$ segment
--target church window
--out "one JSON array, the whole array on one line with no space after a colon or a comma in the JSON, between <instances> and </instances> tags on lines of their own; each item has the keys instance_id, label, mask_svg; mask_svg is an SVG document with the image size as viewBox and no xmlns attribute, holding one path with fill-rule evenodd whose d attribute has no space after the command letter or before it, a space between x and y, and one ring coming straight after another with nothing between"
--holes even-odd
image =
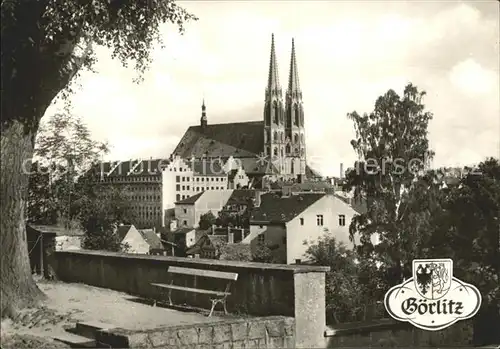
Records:
<instances>
[{"instance_id":1,"label":"church window","mask_svg":"<svg viewBox=\"0 0 500 349\"><path fill-rule=\"evenodd\" d=\"M274 148L274 155L277 156L278 154L278 149L276 148Z\"/></svg>"},{"instance_id":2,"label":"church window","mask_svg":"<svg viewBox=\"0 0 500 349\"><path fill-rule=\"evenodd\" d=\"M286 147L286 153L289 154L290 154L291 150L290 144L287 144Z\"/></svg>"},{"instance_id":3,"label":"church window","mask_svg":"<svg viewBox=\"0 0 500 349\"><path fill-rule=\"evenodd\" d=\"M281 152L281 156L283 157L284 156L284 152L282 147Z\"/></svg>"},{"instance_id":4,"label":"church window","mask_svg":"<svg viewBox=\"0 0 500 349\"><path fill-rule=\"evenodd\" d=\"M301 134L301 142L303 145L304 141L304 134Z\"/></svg>"},{"instance_id":5,"label":"church window","mask_svg":"<svg viewBox=\"0 0 500 349\"><path fill-rule=\"evenodd\" d=\"M266 125L270 125L271 121L270 114L270 110L269 105L270 104L266 103L265 108L264 117L265 119L265 123Z\"/></svg>"},{"instance_id":6,"label":"church window","mask_svg":"<svg viewBox=\"0 0 500 349\"><path fill-rule=\"evenodd\" d=\"M293 175L295 171L294 170L294 166L295 168L294 163L294 162L292 159L291 164L291 172Z\"/></svg>"},{"instance_id":7,"label":"church window","mask_svg":"<svg viewBox=\"0 0 500 349\"><path fill-rule=\"evenodd\" d=\"M278 134L275 130L273 137L273 141L275 142L278 142Z\"/></svg>"},{"instance_id":8,"label":"church window","mask_svg":"<svg viewBox=\"0 0 500 349\"><path fill-rule=\"evenodd\" d=\"M298 143L299 139L298 134L294 134L294 143Z\"/></svg>"},{"instance_id":9,"label":"church window","mask_svg":"<svg viewBox=\"0 0 500 349\"><path fill-rule=\"evenodd\" d=\"M300 113L299 109L296 104L294 107L294 125L299 125L299 120L300 116L299 113Z\"/></svg>"},{"instance_id":10,"label":"church window","mask_svg":"<svg viewBox=\"0 0 500 349\"><path fill-rule=\"evenodd\" d=\"M300 111L300 124L303 128L304 124L304 113L302 108Z\"/></svg>"},{"instance_id":11,"label":"church window","mask_svg":"<svg viewBox=\"0 0 500 349\"><path fill-rule=\"evenodd\" d=\"M268 146L266 149L266 154L264 155L271 155L271 148Z\"/></svg>"},{"instance_id":12,"label":"church window","mask_svg":"<svg viewBox=\"0 0 500 349\"><path fill-rule=\"evenodd\" d=\"M275 101L273 104L274 114L273 112L274 118L274 123L277 124L279 123L279 117L278 113L279 111L277 102Z\"/></svg>"}]
</instances>

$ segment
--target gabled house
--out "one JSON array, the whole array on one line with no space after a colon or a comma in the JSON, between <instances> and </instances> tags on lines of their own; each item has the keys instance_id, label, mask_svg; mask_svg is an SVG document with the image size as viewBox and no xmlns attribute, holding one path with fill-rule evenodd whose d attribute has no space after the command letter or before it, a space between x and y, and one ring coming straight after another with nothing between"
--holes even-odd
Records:
<instances>
[{"instance_id":1,"label":"gabled house","mask_svg":"<svg viewBox=\"0 0 500 349\"><path fill-rule=\"evenodd\" d=\"M186 250L186 255L189 257L213 259L219 259L220 250L213 241L208 234L204 233L196 242L192 247Z\"/></svg>"},{"instance_id":2,"label":"gabled house","mask_svg":"<svg viewBox=\"0 0 500 349\"><path fill-rule=\"evenodd\" d=\"M154 230L150 229L138 230L132 225L123 225L118 227L116 232L121 240L121 243L128 246L127 253L142 254L165 254L165 250L160 237L156 234Z\"/></svg>"},{"instance_id":3,"label":"gabled house","mask_svg":"<svg viewBox=\"0 0 500 349\"><path fill-rule=\"evenodd\" d=\"M252 244L252 250L257 249L259 245L271 246L276 261L289 264L299 263L306 258L306 252L309 247L317 242L319 238L327 235L335 237L338 242L342 242L349 247L354 246L349 237L349 225L352 218L357 212L348 204L333 194L321 193L272 192L267 193L257 193L255 202L250 219L250 233L241 243Z\"/></svg>"},{"instance_id":4,"label":"gabled house","mask_svg":"<svg viewBox=\"0 0 500 349\"><path fill-rule=\"evenodd\" d=\"M216 216L226 203L234 191L226 189L227 190L209 191L205 191L175 203L175 217L178 221L180 227L198 227L201 215L211 212Z\"/></svg>"}]
</instances>

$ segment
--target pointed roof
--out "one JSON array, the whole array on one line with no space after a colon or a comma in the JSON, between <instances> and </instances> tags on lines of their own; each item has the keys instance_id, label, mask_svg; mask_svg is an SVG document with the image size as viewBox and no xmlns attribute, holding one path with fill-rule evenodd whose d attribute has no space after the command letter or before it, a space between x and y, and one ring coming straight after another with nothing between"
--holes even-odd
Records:
<instances>
[{"instance_id":1,"label":"pointed roof","mask_svg":"<svg viewBox=\"0 0 500 349\"><path fill-rule=\"evenodd\" d=\"M300 87L298 73L295 49L294 40L292 37L292 46L291 55L290 68L288 86L288 92L301 92Z\"/></svg>"},{"instance_id":2,"label":"pointed roof","mask_svg":"<svg viewBox=\"0 0 500 349\"><path fill-rule=\"evenodd\" d=\"M279 81L279 78L277 62L275 49L274 34L272 34L271 51L270 55L269 72L268 78L267 91L271 91L273 90L278 91L281 89Z\"/></svg>"}]
</instances>

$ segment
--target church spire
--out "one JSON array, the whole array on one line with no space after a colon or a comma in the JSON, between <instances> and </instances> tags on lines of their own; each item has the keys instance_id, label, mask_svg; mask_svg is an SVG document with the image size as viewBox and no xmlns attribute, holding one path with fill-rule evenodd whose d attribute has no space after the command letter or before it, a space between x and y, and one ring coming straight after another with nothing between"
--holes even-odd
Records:
<instances>
[{"instance_id":1,"label":"church spire","mask_svg":"<svg viewBox=\"0 0 500 349\"><path fill-rule=\"evenodd\" d=\"M202 108L202 115L200 119L200 123L202 128L205 128L207 126L207 122L206 109L204 98L203 97Z\"/></svg>"},{"instance_id":2,"label":"church spire","mask_svg":"<svg viewBox=\"0 0 500 349\"><path fill-rule=\"evenodd\" d=\"M294 40L292 37L292 46L291 55L290 68L288 86L288 92L292 94L296 92L296 96L300 98L301 94L298 73L295 49Z\"/></svg>"},{"instance_id":3,"label":"church spire","mask_svg":"<svg viewBox=\"0 0 500 349\"><path fill-rule=\"evenodd\" d=\"M281 87L279 82L279 78L277 62L275 49L274 34L272 34L271 50L270 57L269 70L268 81L266 90L266 94L270 94L273 95L273 90L275 95L281 95Z\"/></svg>"}]
</instances>

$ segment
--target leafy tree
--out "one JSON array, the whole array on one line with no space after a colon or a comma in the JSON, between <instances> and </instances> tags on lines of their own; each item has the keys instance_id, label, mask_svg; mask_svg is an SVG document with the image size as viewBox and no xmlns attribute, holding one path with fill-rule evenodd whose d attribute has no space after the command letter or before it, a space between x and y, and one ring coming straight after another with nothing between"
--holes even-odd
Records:
<instances>
[{"instance_id":1,"label":"leafy tree","mask_svg":"<svg viewBox=\"0 0 500 349\"><path fill-rule=\"evenodd\" d=\"M238 225L239 220L238 216L234 213L226 211L227 210L223 210L218 213L218 217L216 218L215 223L217 226L226 227L233 227Z\"/></svg>"},{"instance_id":2,"label":"leafy tree","mask_svg":"<svg viewBox=\"0 0 500 349\"><path fill-rule=\"evenodd\" d=\"M275 262L275 258L273 252L274 251L270 248L269 244L263 243L257 243L253 249L252 252L252 261L254 262L267 263L273 263Z\"/></svg>"},{"instance_id":3,"label":"leafy tree","mask_svg":"<svg viewBox=\"0 0 500 349\"><path fill-rule=\"evenodd\" d=\"M90 194L80 198L76 205L80 222L85 234L82 241L82 247L86 249L95 250L104 250L117 252L120 251L126 251L127 247L122 244L119 236L115 233L119 223L128 223L127 220L131 219L132 212L128 201L124 191L115 188L111 188L105 197L100 197Z\"/></svg>"},{"instance_id":4,"label":"leafy tree","mask_svg":"<svg viewBox=\"0 0 500 349\"><path fill-rule=\"evenodd\" d=\"M40 127L35 146L35 155L38 160L32 167L30 175L28 203L28 221L36 223L56 224L68 227L75 222L75 211L72 207L74 203L82 194L74 184L84 173L108 151L107 145L91 139L89 130L79 117L69 114L56 114ZM39 216L43 212L44 216Z\"/></svg>"},{"instance_id":5,"label":"leafy tree","mask_svg":"<svg viewBox=\"0 0 500 349\"><path fill-rule=\"evenodd\" d=\"M432 233L428 243L429 255L436 258L446 256L454 260L454 276L478 287L483 297L482 309L475 317L476 324L474 334L479 340L478 345L489 344L500 341L499 332L490 330L489 324L500 322L500 172L500 164L498 159L489 158L479 164L475 170L471 171L459 179L458 183L441 189L440 203L442 209L434 211L432 219Z\"/></svg>"},{"instance_id":6,"label":"leafy tree","mask_svg":"<svg viewBox=\"0 0 500 349\"><path fill-rule=\"evenodd\" d=\"M346 190L354 189L355 198L365 197L367 201L367 212L354 217L350 226L351 237L359 233L361 242L359 253L364 258L376 259L385 269L387 278L393 285L410 275L411 261L418 253L412 237L418 236L418 232L413 225L407 224L411 211L408 207L411 195L417 179L424 171L428 160L434 155L429 149L427 134L428 124L432 117L431 113L425 111L421 100L425 93L420 91L410 84L405 87L403 97L398 96L392 89L377 99L373 113L361 115L356 112L347 115L353 121L357 139L350 142L362 161L355 164L355 168L346 174ZM379 243L374 245L374 238L378 238Z\"/></svg>"},{"instance_id":7,"label":"leafy tree","mask_svg":"<svg viewBox=\"0 0 500 349\"><path fill-rule=\"evenodd\" d=\"M220 259L224 260L239 261L243 261L248 262L252 261L252 257L251 248L250 244L226 244L221 247L221 254Z\"/></svg>"},{"instance_id":8,"label":"leafy tree","mask_svg":"<svg viewBox=\"0 0 500 349\"><path fill-rule=\"evenodd\" d=\"M313 264L325 266L329 266L330 270L327 274L325 279L326 285L326 306L327 322L330 324L357 321L363 320L369 317L377 316L381 316L382 313L377 314L372 313L376 310L381 311L381 307L375 307L378 305L377 301L381 301L386 290L383 284L378 278L378 273L376 267L372 264L356 262L356 256L355 252L348 249L343 243L337 242L335 238L331 236L324 236L313 245L310 246L306 252L306 256Z\"/></svg>"},{"instance_id":9,"label":"leafy tree","mask_svg":"<svg viewBox=\"0 0 500 349\"><path fill-rule=\"evenodd\" d=\"M166 22L176 24L182 32L185 21L197 19L171 0L126 1L122 0L69 1L43 0L38 1L10 0L1 3L1 40L2 44L1 57L1 147L1 196L3 201L1 208L0 243L2 247L1 260L1 312L3 317L15 315L18 309L31 306L44 297L32 278L29 265L28 252L24 246L26 238L24 204L28 187L28 175L22 171L25 160L33 157L34 142L40 122L47 108L58 94L65 98L72 89L70 83L82 68L91 68L95 59L93 44L105 46L126 66L132 60L139 75L146 69L151 59L151 49L154 43L160 41L160 25Z\"/></svg>"},{"instance_id":10,"label":"leafy tree","mask_svg":"<svg viewBox=\"0 0 500 349\"><path fill-rule=\"evenodd\" d=\"M32 164L31 173L29 177L29 187L27 203L27 221L30 223L50 225L55 224L57 221L58 214L55 200L51 188L49 168L41 165L36 162Z\"/></svg>"},{"instance_id":11,"label":"leafy tree","mask_svg":"<svg viewBox=\"0 0 500 349\"><path fill-rule=\"evenodd\" d=\"M199 227L200 229L205 230L210 228L214 225L216 221L216 216L215 218L214 214L210 211L200 216Z\"/></svg>"}]
</instances>

